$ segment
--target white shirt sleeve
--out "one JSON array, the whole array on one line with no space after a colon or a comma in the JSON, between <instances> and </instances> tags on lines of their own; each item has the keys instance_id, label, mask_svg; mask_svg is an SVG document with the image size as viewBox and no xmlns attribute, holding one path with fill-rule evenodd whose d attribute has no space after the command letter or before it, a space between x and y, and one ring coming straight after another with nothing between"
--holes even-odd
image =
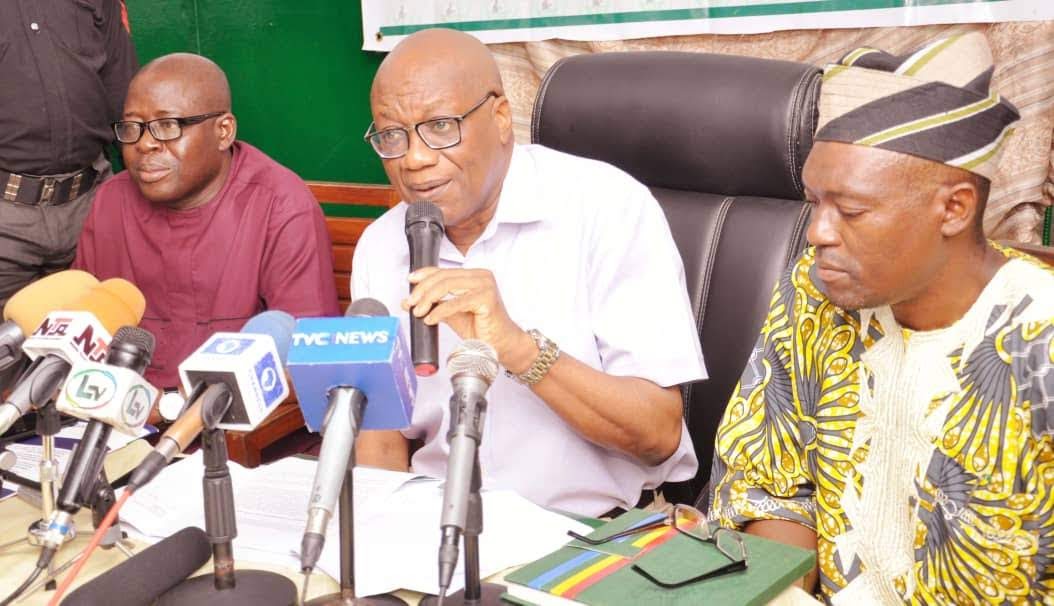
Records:
<instances>
[{"instance_id":1,"label":"white shirt sleeve","mask_svg":"<svg viewBox=\"0 0 1054 606\"><path fill-rule=\"evenodd\" d=\"M595 226L591 233L593 254L589 266L589 304L603 369L609 374L644 378L664 387L705 379L706 372L697 331L687 292L683 264L662 210L646 187L627 178L623 188L622 200L608 200L596 216Z\"/></svg>"},{"instance_id":2,"label":"white shirt sleeve","mask_svg":"<svg viewBox=\"0 0 1054 606\"><path fill-rule=\"evenodd\" d=\"M354 301L360 298L366 297L370 297L368 257L367 250L368 246L364 246L361 237L359 242L356 246L353 254L351 278L350 279L350 300Z\"/></svg>"}]
</instances>

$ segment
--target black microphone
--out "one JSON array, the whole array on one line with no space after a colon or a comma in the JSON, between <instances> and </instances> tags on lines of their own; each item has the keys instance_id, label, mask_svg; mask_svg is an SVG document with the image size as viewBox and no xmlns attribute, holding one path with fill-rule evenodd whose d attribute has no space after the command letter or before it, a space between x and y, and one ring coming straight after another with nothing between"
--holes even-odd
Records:
<instances>
[{"instance_id":1,"label":"black microphone","mask_svg":"<svg viewBox=\"0 0 1054 606\"><path fill-rule=\"evenodd\" d=\"M188 527L137 553L132 557L73 591L61 602L61 606L96 606L100 604L111 606L140 606L153 603L161 595L178 584L208 562L212 554L207 536L199 527Z\"/></svg>"},{"instance_id":2,"label":"black microphone","mask_svg":"<svg viewBox=\"0 0 1054 606\"><path fill-rule=\"evenodd\" d=\"M140 376L149 364L155 347L155 338L148 330L125 325L117 330L111 342L105 364L85 362L72 366L69 380L62 390L57 405L59 411L88 421L84 434L71 455L56 502L57 508L50 514L46 531L41 538L44 556L50 560L53 554L74 532L73 518L83 506L92 506L97 521L102 522L98 512L105 503L96 501L111 490L103 468L108 439L114 427L118 427L124 432L132 433L144 424L158 392Z\"/></svg>"},{"instance_id":3,"label":"black microphone","mask_svg":"<svg viewBox=\"0 0 1054 606\"><path fill-rule=\"evenodd\" d=\"M438 266L439 247L444 234L444 226L442 212L434 203L426 201L420 201L409 204L405 217L405 228L410 254L410 272L415 271L424 267ZM410 318L411 357L417 376L430 376L438 370L438 334L437 325L427 326L424 321L411 313Z\"/></svg>"},{"instance_id":4,"label":"black microphone","mask_svg":"<svg viewBox=\"0 0 1054 606\"><path fill-rule=\"evenodd\" d=\"M98 366L76 373L80 377L67 386L67 397L61 401L60 411L88 420L84 435L72 453L57 501L58 507L74 516L87 501L86 496L102 468L108 438L115 424L125 425L131 419L133 427L140 426L137 420L145 421L153 402L148 400L150 395L138 382L130 385L124 384L126 377L117 374L116 368L127 369L140 376L149 365L155 346L155 338L148 330L126 326L119 329L112 339L105 366ZM137 406L133 420L128 408ZM102 404L98 402L102 397L107 398ZM82 367L74 366L73 372ZM148 395L140 396L140 391Z\"/></svg>"}]
</instances>

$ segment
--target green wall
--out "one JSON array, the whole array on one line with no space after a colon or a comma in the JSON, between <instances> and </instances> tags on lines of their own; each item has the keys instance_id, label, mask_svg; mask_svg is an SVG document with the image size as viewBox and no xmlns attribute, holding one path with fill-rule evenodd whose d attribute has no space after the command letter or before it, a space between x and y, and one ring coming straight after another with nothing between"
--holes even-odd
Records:
<instances>
[{"instance_id":1,"label":"green wall","mask_svg":"<svg viewBox=\"0 0 1054 606\"><path fill-rule=\"evenodd\" d=\"M368 102L369 86L383 54L362 51L361 3L357 0L126 0L133 37L141 65L163 54L180 51L196 52L214 60L226 71L233 91L233 110L239 120L239 139L248 141L307 180L387 183L380 161L361 137L371 119Z\"/></svg>"}]
</instances>

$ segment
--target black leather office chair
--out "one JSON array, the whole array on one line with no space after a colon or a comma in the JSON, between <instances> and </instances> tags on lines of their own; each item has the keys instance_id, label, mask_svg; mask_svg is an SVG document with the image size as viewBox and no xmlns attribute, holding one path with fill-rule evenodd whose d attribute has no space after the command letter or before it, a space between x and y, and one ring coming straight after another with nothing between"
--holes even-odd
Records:
<instances>
[{"instance_id":1,"label":"black leather office chair","mask_svg":"<svg viewBox=\"0 0 1054 606\"><path fill-rule=\"evenodd\" d=\"M803 249L809 209L803 201L801 169L812 144L821 71L811 65L736 56L670 52L581 54L559 61L546 73L534 105L531 141L567 152L606 161L623 169L651 188L664 210L685 265L688 289L710 379L683 387L686 420L700 462L699 472L692 482L664 487L668 501L693 502L709 480L716 427L756 341L776 280Z\"/></svg>"}]
</instances>

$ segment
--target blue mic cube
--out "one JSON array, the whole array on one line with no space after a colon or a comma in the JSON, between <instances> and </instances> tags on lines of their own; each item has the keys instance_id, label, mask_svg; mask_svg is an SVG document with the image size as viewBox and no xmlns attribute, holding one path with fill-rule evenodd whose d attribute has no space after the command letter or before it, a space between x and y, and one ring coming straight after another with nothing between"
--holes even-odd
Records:
<instances>
[{"instance_id":1,"label":"blue mic cube","mask_svg":"<svg viewBox=\"0 0 1054 606\"><path fill-rule=\"evenodd\" d=\"M402 429L410 426L417 383L407 345L397 317L364 317L302 318L297 321L288 355L287 366L308 429L316 433L322 429L329 402L329 392L335 387L351 387L362 391L367 399L360 429Z\"/></svg>"}]
</instances>

